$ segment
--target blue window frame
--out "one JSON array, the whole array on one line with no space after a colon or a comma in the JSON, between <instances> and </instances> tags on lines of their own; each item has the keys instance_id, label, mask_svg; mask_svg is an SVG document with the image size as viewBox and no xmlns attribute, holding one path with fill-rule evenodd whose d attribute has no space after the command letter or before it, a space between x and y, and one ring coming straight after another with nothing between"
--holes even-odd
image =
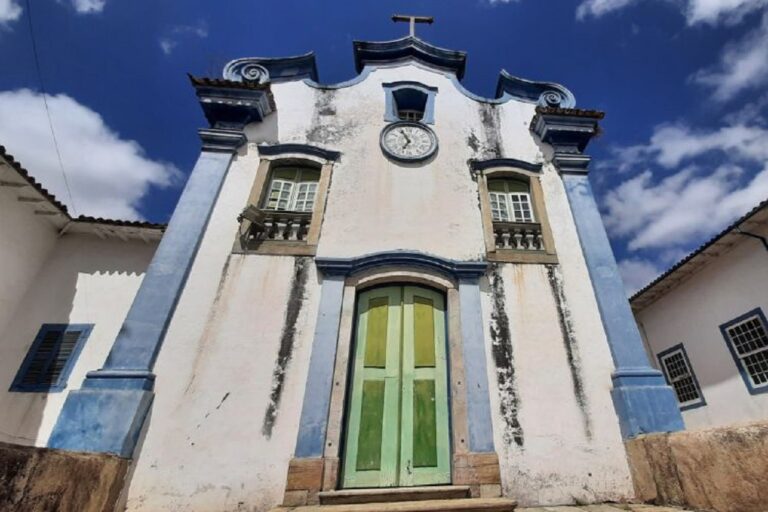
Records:
<instances>
[{"instance_id":1,"label":"blue window frame","mask_svg":"<svg viewBox=\"0 0 768 512\"><path fill-rule=\"evenodd\" d=\"M43 324L27 354L11 386L10 391L29 392L53 392L63 390L66 386L68 377L82 348L92 329L93 324Z\"/></svg>"},{"instance_id":2,"label":"blue window frame","mask_svg":"<svg viewBox=\"0 0 768 512\"><path fill-rule=\"evenodd\" d=\"M681 410L687 410L707 405L684 346L681 343L659 353L657 357L666 379L668 383L675 391Z\"/></svg>"},{"instance_id":3,"label":"blue window frame","mask_svg":"<svg viewBox=\"0 0 768 512\"><path fill-rule=\"evenodd\" d=\"M434 124L435 96L437 92L437 88L427 86L416 82L403 81L383 84L385 91L385 121L392 122L401 120L414 121L419 121L426 124Z\"/></svg>"},{"instance_id":4,"label":"blue window frame","mask_svg":"<svg viewBox=\"0 0 768 512\"><path fill-rule=\"evenodd\" d=\"M723 336L745 384L751 394L756 394L768 392L768 323L762 309L758 307L720 326L720 331Z\"/></svg>"}]
</instances>

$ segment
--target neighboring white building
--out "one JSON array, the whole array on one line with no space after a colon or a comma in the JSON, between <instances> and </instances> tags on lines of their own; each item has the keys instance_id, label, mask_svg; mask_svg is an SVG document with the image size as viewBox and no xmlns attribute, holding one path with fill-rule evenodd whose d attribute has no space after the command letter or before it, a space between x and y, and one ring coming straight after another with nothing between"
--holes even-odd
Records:
<instances>
[{"instance_id":1,"label":"neighboring white building","mask_svg":"<svg viewBox=\"0 0 768 512\"><path fill-rule=\"evenodd\" d=\"M529 505L626 500L634 495L623 440L642 433L679 430L684 426L670 387L648 363L587 178L590 157L583 153L604 114L575 108L575 98L563 85L519 79L502 71L494 98L481 98L461 85L467 55L407 37L390 42L355 42L356 78L340 84L319 84L314 56L238 59L226 65L223 78L191 78L210 127L201 129L202 152L156 252L118 226L105 242L80 231L56 238L64 226L26 212L54 264L43 257L8 287L16 314L6 316L5 379L9 386L40 323L51 322L92 324L93 351L78 358L62 408L60 392L35 429L25 427L23 407L34 399L13 389L0 398L18 410L3 428L7 435L54 448L121 455L134 461L123 497L129 511L184 510L267 510L279 504L304 505L346 489L449 485L473 497L498 498L493 510L509 510L508 497ZM58 268L86 256L98 260L85 268L73 267L60 300L43 301L47 281L60 278ZM62 310L56 315L35 309L48 302ZM123 287L111 303L112 283ZM156 229L139 225L136 236ZM42 404L53 395L36 393Z\"/></svg>"},{"instance_id":2,"label":"neighboring white building","mask_svg":"<svg viewBox=\"0 0 768 512\"><path fill-rule=\"evenodd\" d=\"M701 428L768 419L768 298L768 200L763 202L632 297L631 304L645 340L649 356L675 389L687 428Z\"/></svg>"},{"instance_id":3,"label":"neighboring white building","mask_svg":"<svg viewBox=\"0 0 768 512\"><path fill-rule=\"evenodd\" d=\"M65 207L33 178L4 148L0 146L0 270L0 412L0 442L44 446L59 414L68 390L78 385L88 372L104 360L119 329L163 232L164 226L150 223L117 221L84 217L72 218ZM60 366L50 365L48 370L42 370L40 358L36 364L27 358L49 333L48 342L56 343L56 337L63 329L68 331L71 344L60 348ZM20 371L25 362L32 367L25 382ZM48 375L33 382L32 375L36 368Z\"/></svg>"}]
</instances>

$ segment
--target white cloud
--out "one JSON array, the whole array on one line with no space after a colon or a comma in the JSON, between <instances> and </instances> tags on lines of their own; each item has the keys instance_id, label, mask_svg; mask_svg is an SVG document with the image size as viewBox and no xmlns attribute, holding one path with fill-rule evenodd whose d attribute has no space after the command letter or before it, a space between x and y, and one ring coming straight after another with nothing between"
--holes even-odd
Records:
<instances>
[{"instance_id":1,"label":"white cloud","mask_svg":"<svg viewBox=\"0 0 768 512\"><path fill-rule=\"evenodd\" d=\"M582 20L591 16L597 18L602 16L608 13L628 6L637 2L637 0L584 0L577 8L576 15L577 19Z\"/></svg>"},{"instance_id":2,"label":"white cloud","mask_svg":"<svg viewBox=\"0 0 768 512\"><path fill-rule=\"evenodd\" d=\"M108 127L100 115L67 95L48 96L48 102L63 162L76 208L74 213L121 219L142 219L138 209L142 199L152 186L167 187L175 184L181 173L172 164L149 159L137 142L125 139ZM71 208L70 199L65 186L52 141L41 95L27 89L0 92L0 143L23 164L35 178Z\"/></svg>"},{"instance_id":3,"label":"white cloud","mask_svg":"<svg viewBox=\"0 0 768 512\"><path fill-rule=\"evenodd\" d=\"M652 281L656 277L662 272L654 263L640 258L631 258L623 260L618 263L619 272L623 280L625 290L628 297L632 296L636 292Z\"/></svg>"},{"instance_id":4,"label":"white cloud","mask_svg":"<svg viewBox=\"0 0 768 512\"><path fill-rule=\"evenodd\" d=\"M72 4L77 12L83 14L98 13L102 12L105 6L106 0L72 0Z\"/></svg>"},{"instance_id":5,"label":"white cloud","mask_svg":"<svg viewBox=\"0 0 768 512\"><path fill-rule=\"evenodd\" d=\"M706 23L714 25L720 23L731 24L739 22L746 14L763 8L768 4L768 0L664 0L680 4L688 25L694 25L700 23ZM640 2L642 0L583 0L577 8L576 15L579 20L592 16L596 18Z\"/></svg>"},{"instance_id":6,"label":"white cloud","mask_svg":"<svg viewBox=\"0 0 768 512\"><path fill-rule=\"evenodd\" d=\"M202 39L208 37L208 30L207 25L203 20L194 25L177 25L170 28L158 41L162 50L166 55L170 55L179 44L179 40L185 37L196 37Z\"/></svg>"},{"instance_id":7,"label":"white cloud","mask_svg":"<svg viewBox=\"0 0 768 512\"><path fill-rule=\"evenodd\" d=\"M727 46L721 54L719 63L711 68L698 71L692 77L694 81L702 85L712 88L713 92L713 98L719 101L729 100L742 91L763 85L768 79L768 11L763 16L761 25L740 40Z\"/></svg>"},{"instance_id":8,"label":"white cloud","mask_svg":"<svg viewBox=\"0 0 768 512\"><path fill-rule=\"evenodd\" d=\"M14 0L0 0L0 26L2 26L13 21L16 21L21 16L22 10L21 6Z\"/></svg>"}]
</instances>

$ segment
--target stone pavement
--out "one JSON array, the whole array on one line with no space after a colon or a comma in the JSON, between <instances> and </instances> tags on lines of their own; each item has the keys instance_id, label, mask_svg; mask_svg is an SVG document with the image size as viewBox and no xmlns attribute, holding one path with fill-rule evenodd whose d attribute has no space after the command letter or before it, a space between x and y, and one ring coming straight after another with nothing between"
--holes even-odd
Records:
<instances>
[{"instance_id":1,"label":"stone pavement","mask_svg":"<svg viewBox=\"0 0 768 512\"><path fill-rule=\"evenodd\" d=\"M531 508L517 508L515 512L696 512L694 510L675 507L646 505L642 504L601 504L599 505L563 506L535 507Z\"/></svg>"}]
</instances>

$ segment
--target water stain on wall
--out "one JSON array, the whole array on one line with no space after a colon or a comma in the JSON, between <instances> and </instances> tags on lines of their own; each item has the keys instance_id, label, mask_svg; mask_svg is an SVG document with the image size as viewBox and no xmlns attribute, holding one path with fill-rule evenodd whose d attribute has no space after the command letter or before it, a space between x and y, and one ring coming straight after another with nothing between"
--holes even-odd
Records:
<instances>
[{"instance_id":1,"label":"water stain on wall","mask_svg":"<svg viewBox=\"0 0 768 512\"><path fill-rule=\"evenodd\" d=\"M303 302L311 258L307 257L297 257L294 261L294 273L289 294L284 324L280 340L278 355L273 372L270 399L264 418L262 428L262 433L265 437L270 438L273 430L281 397L283 391L286 368L292 356L296 333L296 326Z\"/></svg>"},{"instance_id":2,"label":"water stain on wall","mask_svg":"<svg viewBox=\"0 0 768 512\"><path fill-rule=\"evenodd\" d=\"M306 133L306 140L311 143L328 144L332 144L350 136L358 124L353 121L342 121L342 118L336 116L336 109L334 102L337 91L332 89L315 89L315 100L313 117Z\"/></svg>"},{"instance_id":3,"label":"water stain on wall","mask_svg":"<svg viewBox=\"0 0 768 512\"><path fill-rule=\"evenodd\" d=\"M519 422L518 413L520 403L515 378L514 358L509 325L509 321L506 311L504 283L500 271L500 265L496 264L491 266L490 275L490 281L492 296L492 306L490 332L492 344L492 352L495 365L500 402L500 412L505 423L504 440L507 445L513 442L522 448L524 442L523 430Z\"/></svg>"},{"instance_id":4,"label":"water stain on wall","mask_svg":"<svg viewBox=\"0 0 768 512\"><path fill-rule=\"evenodd\" d=\"M565 348L576 400L583 418L584 428L587 438L592 439L592 428L591 419L588 412L588 405L581 375L581 365L575 333L572 323L572 314L564 296L563 278L558 265L546 265L547 275L553 297L555 301L558 314L559 322Z\"/></svg>"}]
</instances>

